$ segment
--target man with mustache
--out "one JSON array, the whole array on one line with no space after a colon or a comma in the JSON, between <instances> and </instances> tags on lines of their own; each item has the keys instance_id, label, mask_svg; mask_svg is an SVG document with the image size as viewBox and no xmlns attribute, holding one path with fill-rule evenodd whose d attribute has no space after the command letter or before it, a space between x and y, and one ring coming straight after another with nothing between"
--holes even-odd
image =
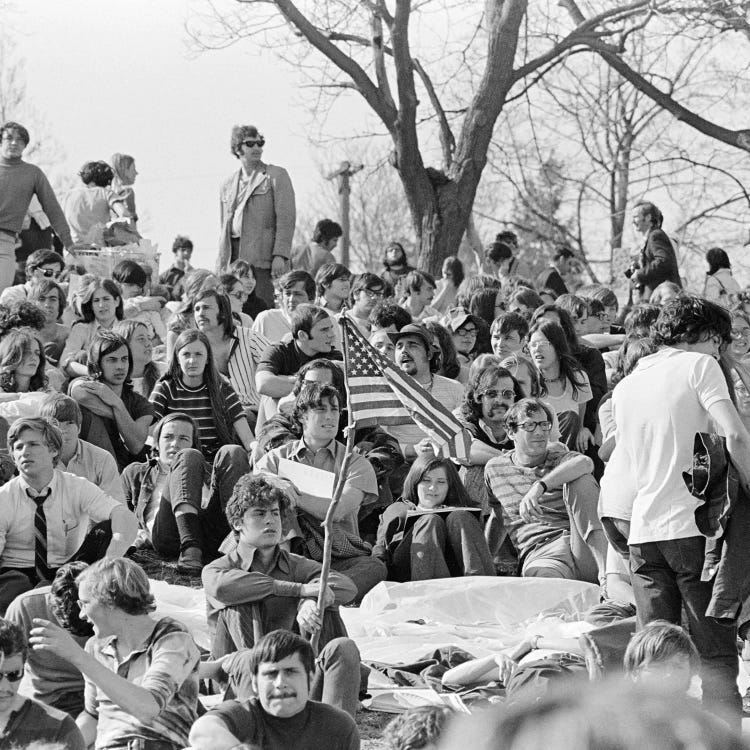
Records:
<instances>
[{"instance_id":1,"label":"man with mustache","mask_svg":"<svg viewBox=\"0 0 750 750\"><path fill-rule=\"evenodd\" d=\"M328 750L358 750L360 746L359 735L354 719L336 708L309 699L311 680L315 663L312 647L304 638L285 630L276 630L263 637L251 652L250 659L256 697L244 700L227 701L197 720L192 727L189 740L191 748L198 750L227 750L237 747L271 750L311 750L324 747Z\"/></svg>"},{"instance_id":2,"label":"man with mustache","mask_svg":"<svg viewBox=\"0 0 750 750\"><path fill-rule=\"evenodd\" d=\"M561 443L549 443L549 434L553 427L553 414L545 403L535 398L524 398L510 408L505 418L506 429L515 446L513 451L504 453L489 461L485 469L485 477L490 493L490 507L492 516L510 538L518 554L523 576L584 580L595 583L604 579L607 541L597 514L599 487L592 475L593 461L582 454L569 450Z\"/></svg>"}]
</instances>

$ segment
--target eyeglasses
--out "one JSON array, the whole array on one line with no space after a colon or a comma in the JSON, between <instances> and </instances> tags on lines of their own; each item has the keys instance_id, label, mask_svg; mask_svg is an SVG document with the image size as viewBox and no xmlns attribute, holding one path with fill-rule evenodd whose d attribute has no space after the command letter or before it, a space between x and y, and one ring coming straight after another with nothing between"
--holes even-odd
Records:
<instances>
[{"instance_id":1,"label":"eyeglasses","mask_svg":"<svg viewBox=\"0 0 750 750\"><path fill-rule=\"evenodd\" d=\"M256 139L247 139L242 141L243 145L249 148L256 147L254 146L263 147L265 144L265 138L261 137Z\"/></svg>"},{"instance_id":2,"label":"eyeglasses","mask_svg":"<svg viewBox=\"0 0 750 750\"><path fill-rule=\"evenodd\" d=\"M248 293L244 291L235 291L228 294L228 296L238 300L238 301L243 302L249 297Z\"/></svg>"},{"instance_id":3,"label":"eyeglasses","mask_svg":"<svg viewBox=\"0 0 750 750\"><path fill-rule=\"evenodd\" d=\"M515 396L515 391L512 389L507 389L500 391L496 389L491 389L478 394L480 397L484 397L490 399L496 399L500 395L503 399L510 400L514 400Z\"/></svg>"},{"instance_id":4,"label":"eyeglasses","mask_svg":"<svg viewBox=\"0 0 750 750\"><path fill-rule=\"evenodd\" d=\"M607 322L609 321L609 317L608 313L604 312L600 312L595 314L595 318L596 316L600 321Z\"/></svg>"},{"instance_id":5,"label":"eyeglasses","mask_svg":"<svg viewBox=\"0 0 750 750\"><path fill-rule=\"evenodd\" d=\"M11 682L17 682L21 680L23 676L24 672L23 666L21 669L10 671L4 672L0 672L0 681L4 678Z\"/></svg>"},{"instance_id":6,"label":"eyeglasses","mask_svg":"<svg viewBox=\"0 0 750 750\"><path fill-rule=\"evenodd\" d=\"M2 142L9 142L26 143L23 137L19 135L13 135L9 133L5 133L2 137Z\"/></svg>"},{"instance_id":7,"label":"eyeglasses","mask_svg":"<svg viewBox=\"0 0 750 750\"><path fill-rule=\"evenodd\" d=\"M462 328L455 332L456 336L468 337L477 334L477 328Z\"/></svg>"},{"instance_id":8,"label":"eyeglasses","mask_svg":"<svg viewBox=\"0 0 750 750\"><path fill-rule=\"evenodd\" d=\"M516 425L517 428L529 433L533 433L538 427L544 432L549 432L552 428L552 423L547 420L538 421L528 420Z\"/></svg>"},{"instance_id":9,"label":"eyeglasses","mask_svg":"<svg viewBox=\"0 0 750 750\"><path fill-rule=\"evenodd\" d=\"M56 269L44 268L37 268L36 270L40 271L44 277L49 278L56 276L60 272Z\"/></svg>"},{"instance_id":10,"label":"eyeglasses","mask_svg":"<svg viewBox=\"0 0 750 750\"><path fill-rule=\"evenodd\" d=\"M371 299L377 299L385 297L383 291L377 291L370 289L366 289L361 290Z\"/></svg>"},{"instance_id":11,"label":"eyeglasses","mask_svg":"<svg viewBox=\"0 0 750 750\"><path fill-rule=\"evenodd\" d=\"M746 337L750 335L750 328L733 328L731 331L731 335L735 338Z\"/></svg>"},{"instance_id":12,"label":"eyeglasses","mask_svg":"<svg viewBox=\"0 0 750 750\"><path fill-rule=\"evenodd\" d=\"M530 341L528 345L530 349L546 349L551 347L551 343L548 341Z\"/></svg>"}]
</instances>

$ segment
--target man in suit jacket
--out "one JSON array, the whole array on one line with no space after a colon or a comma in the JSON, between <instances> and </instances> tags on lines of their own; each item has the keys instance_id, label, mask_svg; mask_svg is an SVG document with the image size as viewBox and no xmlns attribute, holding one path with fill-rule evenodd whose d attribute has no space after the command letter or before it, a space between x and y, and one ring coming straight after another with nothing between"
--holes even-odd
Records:
<instances>
[{"instance_id":1,"label":"man in suit jacket","mask_svg":"<svg viewBox=\"0 0 750 750\"><path fill-rule=\"evenodd\" d=\"M633 222L634 230L645 238L645 244L635 263L630 283L640 295L640 301L647 302L655 288L664 281L670 281L682 287L674 248L667 234L661 229L663 218L661 211L651 202L640 202L634 207Z\"/></svg>"},{"instance_id":2,"label":"man in suit jacket","mask_svg":"<svg viewBox=\"0 0 750 750\"><path fill-rule=\"evenodd\" d=\"M231 137L231 152L241 163L240 169L222 184L220 194L221 233L217 266L218 272L223 272L230 263L238 258L246 260L253 266L257 283L256 294L272 306L274 301L272 280L280 276L288 270L296 216L294 189L288 174L283 168L264 163L261 159L265 140L254 125L233 126Z\"/></svg>"}]
</instances>

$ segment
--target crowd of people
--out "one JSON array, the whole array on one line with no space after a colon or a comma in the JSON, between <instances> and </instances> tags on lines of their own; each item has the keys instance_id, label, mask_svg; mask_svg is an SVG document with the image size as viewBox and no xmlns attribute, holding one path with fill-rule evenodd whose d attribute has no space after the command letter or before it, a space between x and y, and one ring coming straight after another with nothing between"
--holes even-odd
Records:
<instances>
[{"instance_id":1,"label":"crowd of people","mask_svg":"<svg viewBox=\"0 0 750 750\"><path fill-rule=\"evenodd\" d=\"M148 265L122 259L108 279L83 273L74 251L83 242L106 246L138 238L132 156L86 164L62 208L42 171L21 159L30 137L23 125L9 121L0 127L0 527L0 746L44 740L70 747L227 750L239 746L271 748L359 748L355 715L369 675L339 613L340 606L359 603L379 582L504 575L585 581L599 586L602 603L588 614L603 662L625 668L637 697L653 690L685 694L695 673L701 676L703 703L730 733L740 722L737 637L747 638L750 616L742 607L750 589L744 533L750 482L750 307L721 248L708 250L706 284L700 294L684 289L674 248L655 204L643 201L633 208L633 227L644 243L626 273L631 288L627 305L603 284L574 285L575 252L560 244L535 279L525 275L515 233L498 233L471 274L456 255L445 259L440 280L410 265L402 243L384 248L383 267L355 274L335 259L342 226L326 218L316 224L309 244L294 249L295 198L288 172L262 161L265 139L255 126L235 126L229 146L240 167L222 184L218 273L191 266L193 244L185 234L174 239L172 264L156 279ZM416 390L451 411L468 439L464 458L448 457L420 419L351 426L342 318L368 342L371 361L406 374ZM210 653L201 653L183 623L153 614L157 604L139 560L144 553L174 563L179 573L200 578L207 604ZM445 686L499 683L514 696L526 653L545 647L564 654L597 678L578 639L548 643L540 635L513 649L456 666L443 676ZM534 720L560 727L588 709L550 696L541 709L482 720L507 738L498 747L532 747L519 741ZM435 747L449 712L426 709L400 717L386 732L392 748ZM59 242L16 257L24 216L37 198ZM322 528L336 480L340 494L330 527L330 575L320 583L326 547ZM199 699L199 685L220 685L226 699L206 713ZM594 729L582 726L569 747L592 746Z\"/></svg>"}]
</instances>

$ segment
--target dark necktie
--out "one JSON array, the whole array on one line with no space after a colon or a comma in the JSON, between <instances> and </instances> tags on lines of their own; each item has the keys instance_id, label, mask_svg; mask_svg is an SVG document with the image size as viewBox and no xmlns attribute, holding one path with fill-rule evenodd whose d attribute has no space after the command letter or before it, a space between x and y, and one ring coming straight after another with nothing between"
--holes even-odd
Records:
<instances>
[{"instance_id":1,"label":"dark necktie","mask_svg":"<svg viewBox=\"0 0 750 750\"><path fill-rule=\"evenodd\" d=\"M47 561L47 528L46 517L43 505L46 500L51 494L51 488L48 488L45 494L33 495L29 489L26 490L27 494L36 504L35 521L35 570L38 580L51 580L51 573Z\"/></svg>"}]
</instances>

